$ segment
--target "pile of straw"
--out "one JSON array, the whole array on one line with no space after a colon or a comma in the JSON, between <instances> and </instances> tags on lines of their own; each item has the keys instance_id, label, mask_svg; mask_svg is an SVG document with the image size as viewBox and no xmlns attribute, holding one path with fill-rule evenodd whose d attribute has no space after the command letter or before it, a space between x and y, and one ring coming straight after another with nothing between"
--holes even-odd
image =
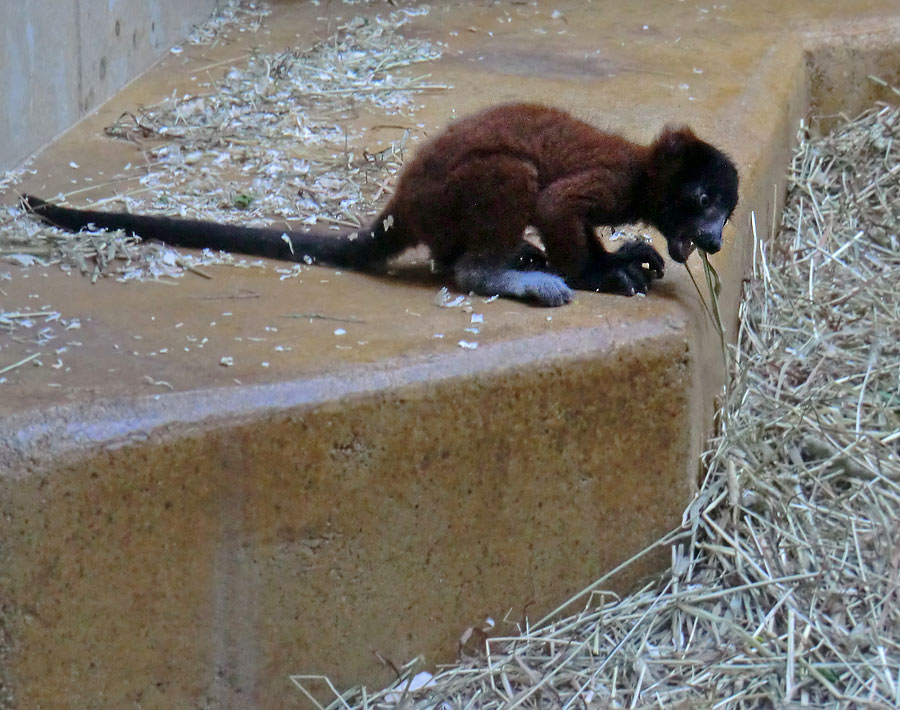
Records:
<instances>
[{"instance_id":1,"label":"pile of straw","mask_svg":"<svg viewBox=\"0 0 900 710\"><path fill-rule=\"evenodd\" d=\"M801 130L791 169L790 192L780 234L769 242L755 241L754 276L742 301L739 340L729 355L731 375L718 433L703 458L708 471L699 494L684 513L683 525L657 544L671 548L672 567L658 580L622 599L601 592L607 577L591 586L555 613L509 637L488 639L481 651L432 676L409 664L393 687L377 692L353 689L327 706L333 709L388 708L750 708L779 707L900 708L900 288L900 179L900 109L882 104L818 139ZM308 677L292 678L301 690Z\"/></svg>"}]
</instances>

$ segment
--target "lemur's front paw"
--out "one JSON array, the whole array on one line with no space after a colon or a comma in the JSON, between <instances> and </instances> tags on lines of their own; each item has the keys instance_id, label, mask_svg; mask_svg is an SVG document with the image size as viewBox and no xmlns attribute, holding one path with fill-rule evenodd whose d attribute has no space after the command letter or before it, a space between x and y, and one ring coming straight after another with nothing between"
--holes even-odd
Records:
<instances>
[{"instance_id":1,"label":"lemur's front paw","mask_svg":"<svg viewBox=\"0 0 900 710\"><path fill-rule=\"evenodd\" d=\"M625 244L615 252L589 264L582 275L578 280L577 287L582 289L616 293L632 296L638 293L646 293L654 279L662 278L664 271L664 260L650 244L640 241L632 241Z\"/></svg>"},{"instance_id":2,"label":"lemur's front paw","mask_svg":"<svg viewBox=\"0 0 900 710\"><path fill-rule=\"evenodd\" d=\"M530 271L528 272L519 272L516 278L518 291L516 296L546 307L557 307L569 303L573 297L573 293L562 278L555 275L538 271Z\"/></svg>"}]
</instances>

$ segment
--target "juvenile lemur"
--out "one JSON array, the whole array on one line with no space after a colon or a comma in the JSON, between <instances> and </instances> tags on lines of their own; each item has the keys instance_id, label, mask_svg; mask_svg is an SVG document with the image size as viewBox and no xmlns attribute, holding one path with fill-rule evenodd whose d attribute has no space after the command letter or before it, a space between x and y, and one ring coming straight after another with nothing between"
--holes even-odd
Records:
<instances>
[{"instance_id":1,"label":"juvenile lemur","mask_svg":"<svg viewBox=\"0 0 900 710\"><path fill-rule=\"evenodd\" d=\"M403 168L396 190L383 211L364 229L328 234L305 231L286 231L165 217L68 209L26 195L25 206L46 222L73 231L88 227L125 230L141 237L186 247L218 249L291 261L309 258L322 264L365 271L382 267L385 261L412 246L425 244L438 267L449 271L460 290L527 300L545 306L559 306L572 300L571 288L625 293L646 292L653 278L662 277L664 260L649 243L632 241L609 253L597 238L595 228L641 221L657 228L666 239L670 258L683 263L696 246L709 253L720 250L724 224L734 210L738 197L738 174L728 156L699 138L688 128L667 128L647 147L599 130L562 111L537 104L500 105L460 120L420 147L414 159ZM544 256L522 238L527 226L536 227L545 248Z\"/></svg>"}]
</instances>

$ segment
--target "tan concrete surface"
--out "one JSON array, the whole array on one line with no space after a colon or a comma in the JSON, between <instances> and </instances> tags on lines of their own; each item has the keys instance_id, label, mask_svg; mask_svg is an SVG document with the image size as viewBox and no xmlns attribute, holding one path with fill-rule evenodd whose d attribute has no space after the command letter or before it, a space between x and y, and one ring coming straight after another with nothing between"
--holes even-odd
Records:
<instances>
[{"instance_id":1,"label":"tan concrete surface","mask_svg":"<svg viewBox=\"0 0 900 710\"><path fill-rule=\"evenodd\" d=\"M677 524L689 496L722 374L716 334L704 319L687 275L670 263L666 278L644 299L580 293L577 303L551 312L506 301L474 304L485 320L475 352L459 349L469 315L433 306L439 283L424 276L389 279L319 269L320 278L280 281L275 273L212 268L214 279L186 278L177 287L88 281L56 271L3 266L4 310L46 305L82 322L80 331L58 331L58 341L75 340L62 367L19 367L0 388L0 503L6 532L0 553L4 680L21 707L56 707L64 697L78 707L302 707L289 673L328 673L340 685L391 680L375 652L398 664L419 653L431 663L452 658L460 631L485 619L534 619ZM430 96L418 118L432 131L452 116L507 98L541 100L646 141L666 122L686 122L734 156L742 175L741 202L715 264L725 284L722 301L730 330L752 244L750 214L765 238L779 209L789 147L814 87L816 106L860 105L875 93L845 89L873 70L897 82L900 12L895 3L775 2L699 7L694 3L464 3L437 6L405 30L449 43L444 58L429 67L434 79L456 88ZM278 4L262 36L167 59L36 159L37 174L19 188L47 195L71 187L67 163L75 159L89 176L135 161L135 148L103 138L101 129L125 110L190 85L191 70L242 54L244 43L261 40L274 49L319 38L338 17L384 10L377 6ZM359 318L337 337L334 322L283 318L298 310ZM36 351L0 334L0 367ZM648 562L617 583L620 589L654 567ZM372 131L362 139L366 146L395 137ZM235 357L232 369L218 365L223 354Z\"/></svg>"}]
</instances>

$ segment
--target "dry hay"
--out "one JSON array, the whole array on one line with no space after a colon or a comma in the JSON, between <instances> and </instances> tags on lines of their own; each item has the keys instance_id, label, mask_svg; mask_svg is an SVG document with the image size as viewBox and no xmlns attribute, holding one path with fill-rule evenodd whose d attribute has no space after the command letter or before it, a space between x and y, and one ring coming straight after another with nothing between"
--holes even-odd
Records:
<instances>
[{"instance_id":1,"label":"dry hay","mask_svg":"<svg viewBox=\"0 0 900 710\"><path fill-rule=\"evenodd\" d=\"M247 224L327 222L355 227L382 202L402 161L405 145L421 128L409 119L419 107L414 100L420 93L446 88L428 83L428 74L414 73L410 67L439 58L442 45L404 36L399 30L429 8L421 6L347 20L314 46L275 53L252 52L232 67L222 66L223 78L200 86L201 93L170 96L160 103L130 111L105 130L109 136L134 142L141 149L141 160L108 179L85 177L90 185L56 197L60 200L79 198L99 187L117 187L117 196L88 203L90 208L108 208L111 202L133 212L156 213ZM109 274L121 280L174 278L209 263L262 267L262 263L206 251L202 256L182 254L163 245L145 244L122 233L65 233L26 217L16 205L0 210L0 257L23 264L59 264L65 269L76 269L93 279ZM214 44L226 32L255 31L269 10L266 3L244 3L227 5L222 15L195 29L187 44ZM360 136L346 127L365 110L376 116L389 116L394 141L375 155L358 146ZM0 175L0 192L11 189L27 170ZM288 276L297 274L297 267L279 270ZM196 72L201 75L219 67L214 64Z\"/></svg>"},{"instance_id":2,"label":"dry hay","mask_svg":"<svg viewBox=\"0 0 900 710\"><path fill-rule=\"evenodd\" d=\"M389 708L754 708L779 707L894 708L900 706L900 602L897 598L900 563L900 283L900 179L900 109L882 104L820 139L802 132L792 165L789 201L778 238L755 244L754 277L742 300L739 344L731 353L731 381L717 435L703 459L709 470L698 495L684 514L683 525L657 544L671 548L672 566L661 578L623 599L602 591L606 576L564 606L569 616L554 614L509 636L476 644L477 652L432 677L409 664L392 687L374 694L356 688L328 705L331 709ZM294 676L301 689L311 676Z\"/></svg>"}]
</instances>

